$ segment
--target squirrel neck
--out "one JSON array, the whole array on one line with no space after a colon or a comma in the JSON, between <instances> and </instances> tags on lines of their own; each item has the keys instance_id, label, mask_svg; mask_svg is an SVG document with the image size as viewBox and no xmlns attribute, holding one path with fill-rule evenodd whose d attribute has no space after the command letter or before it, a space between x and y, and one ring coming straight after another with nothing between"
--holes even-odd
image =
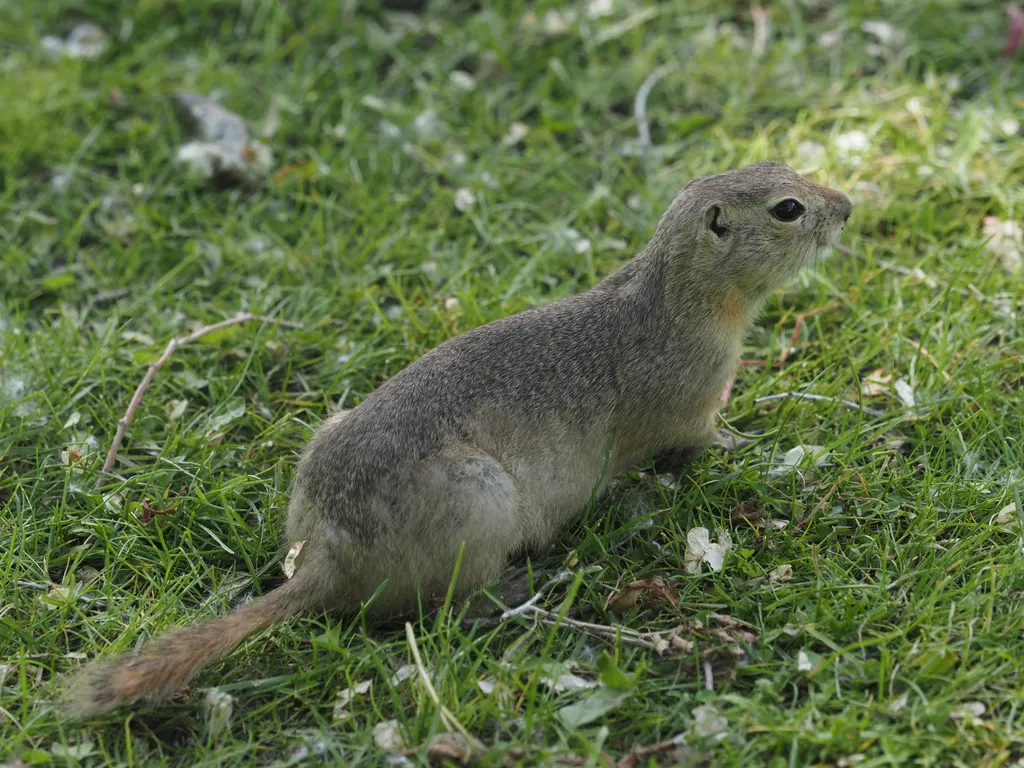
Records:
<instances>
[{"instance_id":1,"label":"squirrel neck","mask_svg":"<svg viewBox=\"0 0 1024 768\"><path fill-rule=\"evenodd\" d=\"M644 251L607 278L598 288L615 294L620 301L622 380L628 383L629 396L621 404L623 424L650 412L656 402L666 409L676 409L680 403L697 404L717 398L733 372L741 352L743 339L758 308L718 274L700 269L701 259L686 256L695 252L692 248L683 251L683 256L652 241Z\"/></svg>"},{"instance_id":2,"label":"squirrel neck","mask_svg":"<svg viewBox=\"0 0 1024 768\"><path fill-rule=\"evenodd\" d=\"M674 330L688 334L701 333L708 337L719 339L723 336L735 336L737 344L741 341L763 302L763 295L752 296L728 279L727 275L713 267L711 260L700 258L697 238L691 235L684 241L676 239L669 243L658 237L653 238L644 251L607 279L612 287L624 288L643 298L660 303L665 319Z\"/></svg>"}]
</instances>

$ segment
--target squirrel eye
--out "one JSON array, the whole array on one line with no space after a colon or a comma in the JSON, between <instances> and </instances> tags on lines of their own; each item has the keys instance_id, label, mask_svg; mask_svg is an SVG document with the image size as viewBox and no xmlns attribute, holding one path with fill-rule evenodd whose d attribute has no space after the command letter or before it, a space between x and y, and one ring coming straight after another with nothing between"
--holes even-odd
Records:
<instances>
[{"instance_id":1,"label":"squirrel eye","mask_svg":"<svg viewBox=\"0 0 1024 768\"><path fill-rule=\"evenodd\" d=\"M772 210L772 215L778 220L784 222L790 222L794 221L804 213L805 209L803 205L798 201L794 199L786 199L777 204Z\"/></svg>"}]
</instances>

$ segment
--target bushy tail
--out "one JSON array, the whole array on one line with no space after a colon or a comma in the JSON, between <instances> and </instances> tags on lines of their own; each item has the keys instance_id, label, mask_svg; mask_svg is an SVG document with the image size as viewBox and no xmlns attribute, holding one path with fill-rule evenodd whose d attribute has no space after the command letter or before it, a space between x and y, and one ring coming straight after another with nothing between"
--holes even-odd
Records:
<instances>
[{"instance_id":1,"label":"bushy tail","mask_svg":"<svg viewBox=\"0 0 1024 768\"><path fill-rule=\"evenodd\" d=\"M250 634L284 620L301 609L319 604L320 585L317 570L307 562L292 579L264 596L223 617L149 641L137 655L100 660L86 666L75 676L63 698L63 710L72 717L93 715L142 698L159 701L176 693L204 666L230 652Z\"/></svg>"}]
</instances>

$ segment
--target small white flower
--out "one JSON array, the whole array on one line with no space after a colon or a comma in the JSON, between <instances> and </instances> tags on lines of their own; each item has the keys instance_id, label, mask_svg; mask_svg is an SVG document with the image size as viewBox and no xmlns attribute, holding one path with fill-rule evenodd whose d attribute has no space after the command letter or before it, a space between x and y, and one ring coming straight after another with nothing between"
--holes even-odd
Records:
<instances>
[{"instance_id":1,"label":"small white flower","mask_svg":"<svg viewBox=\"0 0 1024 768\"><path fill-rule=\"evenodd\" d=\"M821 163L825 159L827 152L825 146L818 142L809 140L805 140L798 144L795 151L796 157L800 165L807 166L815 166Z\"/></svg>"},{"instance_id":2,"label":"small white flower","mask_svg":"<svg viewBox=\"0 0 1024 768\"><path fill-rule=\"evenodd\" d=\"M834 143L837 152L840 158L845 162L858 162L861 156L871 148L871 144L870 139L864 131L856 130L841 133L836 137Z\"/></svg>"},{"instance_id":3,"label":"small white flower","mask_svg":"<svg viewBox=\"0 0 1024 768\"><path fill-rule=\"evenodd\" d=\"M550 10L545 14L544 21L544 31L551 36L560 36L566 34L569 30L569 25L575 18L575 12L571 11L561 12L557 10Z\"/></svg>"},{"instance_id":4,"label":"small white flower","mask_svg":"<svg viewBox=\"0 0 1024 768\"><path fill-rule=\"evenodd\" d=\"M204 702L204 707L206 711L206 726L208 735L213 738L223 733L228 727L232 719L234 698L233 696L216 688L212 688L207 691Z\"/></svg>"},{"instance_id":5,"label":"small white flower","mask_svg":"<svg viewBox=\"0 0 1024 768\"><path fill-rule=\"evenodd\" d=\"M687 534L687 545L684 555L684 567L690 573L696 575L702 572L702 563L706 563L712 571L717 572L721 571L723 567L725 554L732 547L731 538L727 532L723 531L719 533L719 539L717 543L711 542L708 529L701 527L690 529Z\"/></svg>"},{"instance_id":6,"label":"small white flower","mask_svg":"<svg viewBox=\"0 0 1024 768\"><path fill-rule=\"evenodd\" d=\"M513 122L509 127L507 133L501 142L506 146L512 146L518 143L527 136L530 130L529 126L521 122Z\"/></svg>"},{"instance_id":7,"label":"small white flower","mask_svg":"<svg viewBox=\"0 0 1024 768\"><path fill-rule=\"evenodd\" d=\"M424 141L428 141L436 138L444 132L444 126L437 114L434 110L427 110L417 115L414 120L413 125L414 130L419 138Z\"/></svg>"},{"instance_id":8,"label":"small white flower","mask_svg":"<svg viewBox=\"0 0 1024 768\"><path fill-rule=\"evenodd\" d=\"M474 89L476 85L476 79L470 74L461 70L454 70L449 76L452 84L457 88L464 91L470 91Z\"/></svg>"},{"instance_id":9,"label":"small white flower","mask_svg":"<svg viewBox=\"0 0 1024 768\"><path fill-rule=\"evenodd\" d=\"M456 190L454 198L455 208L461 212L465 212L472 208L476 201L475 194L469 189L464 187Z\"/></svg>"},{"instance_id":10,"label":"small white flower","mask_svg":"<svg viewBox=\"0 0 1024 768\"><path fill-rule=\"evenodd\" d=\"M889 22L874 20L868 20L861 23L861 30L867 34L874 36L878 41L884 45L897 45L902 41L904 36L902 31Z\"/></svg>"}]
</instances>

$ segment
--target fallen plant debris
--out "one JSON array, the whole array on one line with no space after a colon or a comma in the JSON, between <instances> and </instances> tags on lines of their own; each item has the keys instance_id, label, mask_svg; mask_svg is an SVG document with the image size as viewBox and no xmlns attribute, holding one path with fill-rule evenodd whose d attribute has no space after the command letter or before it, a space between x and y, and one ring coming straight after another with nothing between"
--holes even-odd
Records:
<instances>
[{"instance_id":1,"label":"fallen plant debris","mask_svg":"<svg viewBox=\"0 0 1024 768\"><path fill-rule=\"evenodd\" d=\"M638 768L659 755L665 755L669 762L658 764L673 765L688 765L700 753L685 744L689 733L683 732L669 739L653 744L636 747L617 759L605 751L597 755L597 764L609 768ZM402 748L392 751L393 755L409 758L423 754L432 765L446 765L448 761L466 765L474 765L480 761L460 734L442 733L432 738L424 753L424 748ZM525 762L544 759L543 764L576 768L595 764L593 756L583 756L574 754L542 755L541 750L517 747L505 751L501 765L511 768ZM722 722L724 718L717 717L717 712L707 707L706 713L699 707L694 710L696 735L717 740L724 736Z\"/></svg>"},{"instance_id":2,"label":"fallen plant debris","mask_svg":"<svg viewBox=\"0 0 1024 768\"><path fill-rule=\"evenodd\" d=\"M157 516L177 514L179 507L177 504L165 506L163 509L156 509L152 507L151 498L147 497L142 500L140 506L142 512L140 516L140 520L143 524L147 524ZM170 491L171 487L169 483L161 497L162 501L165 503L169 501L171 497ZM178 497L186 496L190 490L189 486L184 485L174 494Z\"/></svg>"},{"instance_id":3,"label":"fallen plant debris","mask_svg":"<svg viewBox=\"0 0 1024 768\"><path fill-rule=\"evenodd\" d=\"M524 604L503 613L500 621L504 622L516 618L531 618L543 625L577 631L608 640L615 640L649 650L664 658L676 658L693 653L700 642L716 641L725 645L728 653L734 657L744 655L743 645L755 645L758 637L752 626L723 614L712 614L708 617L709 625L697 619L684 622L667 630L636 630L619 625L602 625L564 617L535 605L544 593L540 591ZM705 654L715 649L706 647Z\"/></svg>"},{"instance_id":4,"label":"fallen plant debris","mask_svg":"<svg viewBox=\"0 0 1024 768\"><path fill-rule=\"evenodd\" d=\"M105 476L113 467L121 444L127 430L147 388L155 376L178 348L195 342L207 335L232 326L250 322L274 323L283 327L302 328L301 324L271 318L266 316L244 313L222 321L201 327L186 336L173 338L168 344L160 358L151 364L131 399L124 415L119 421L115 435L94 488L101 488L106 480Z\"/></svg>"},{"instance_id":5,"label":"fallen plant debris","mask_svg":"<svg viewBox=\"0 0 1024 768\"><path fill-rule=\"evenodd\" d=\"M755 524L765 519L767 515L766 509L763 505L752 502L740 501L733 509L730 513L730 521L734 523L741 522L746 522Z\"/></svg>"},{"instance_id":6,"label":"fallen plant debris","mask_svg":"<svg viewBox=\"0 0 1024 768\"><path fill-rule=\"evenodd\" d=\"M196 135L196 139L179 146L174 159L204 181L215 181L227 186L238 184L256 185L265 179L273 163L273 156L269 148L257 140L251 139L246 124L240 117L210 98L185 90L172 92L171 99L178 121Z\"/></svg>"},{"instance_id":7,"label":"fallen plant debris","mask_svg":"<svg viewBox=\"0 0 1024 768\"><path fill-rule=\"evenodd\" d=\"M1018 51L1024 41L1024 11L1017 5L1013 3L1008 3L1004 5L1004 10L1008 18L1007 38L1000 54L1004 57L1009 57Z\"/></svg>"},{"instance_id":8,"label":"fallen plant debris","mask_svg":"<svg viewBox=\"0 0 1024 768\"><path fill-rule=\"evenodd\" d=\"M65 39L50 35L43 37L40 41L40 45L44 52L53 57L64 57L73 59L90 60L96 59L103 55L109 47L109 39L106 33L96 25L91 23L83 23L75 26Z\"/></svg>"},{"instance_id":9,"label":"fallen plant debris","mask_svg":"<svg viewBox=\"0 0 1024 768\"><path fill-rule=\"evenodd\" d=\"M694 575L699 575L702 570L702 565L706 564L712 572L718 572L722 570L726 553L733 547L730 535L725 531L719 531L718 542L711 542L709 531L703 527L696 527L687 532L687 545L684 554L684 566L686 571Z\"/></svg>"},{"instance_id":10,"label":"fallen plant debris","mask_svg":"<svg viewBox=\"0 0 1024 768\"><path fill-rule=\"evenodd\" d=\"M986 239L985 250L998 257L1003 268L1008 274L1017 274L1021 269L1023 263L1022 254L1024 254L1024 230L1018 222L1010 220L1002 220L994 216L985 216L983 220L983 234Z\"/></svg>"},{"instance_id":11,"label":"fallen plant debris","mask_svg":"<svg viewBox=\"0 0 1024 768\"><path fill-rule=\"evenodd\" d=\"M174 505L160 509L155 509L150 506L150 498L146 497L141 501L141 514L140 519L143 524L147 524L157 516L168 515L175 514L178 510L178 506Z\"/></svg>"},{"instance_id":12,"label":"fallen plant debris","mask_svg":"<svg viewBox=\"0 0 1024 768\"><path fill-rule=\"evenodd\" d=\"M611 594L606 600L605 609L615 613L626 612L636 607L641 595L651 602L666 602L674 608L678 607L680 598L678 590L663 578L656 577L633 582Z\"/></svg>"}]
</instances>

